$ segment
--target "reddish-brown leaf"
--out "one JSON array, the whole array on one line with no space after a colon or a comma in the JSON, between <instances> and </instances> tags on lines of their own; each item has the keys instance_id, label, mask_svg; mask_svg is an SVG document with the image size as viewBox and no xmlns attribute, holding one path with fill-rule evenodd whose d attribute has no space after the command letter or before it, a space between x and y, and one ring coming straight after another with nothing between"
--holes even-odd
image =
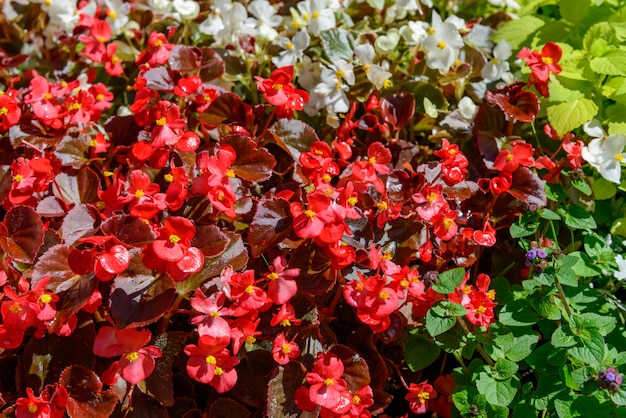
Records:
<instances>
[{"instance_id":1,"label":"reddish-brown leaf","mask_svg":"<svg viewBox=\"0 0 626 418\"><path fill-rule=\"evenodd\" d=\"M71 175L64 172L58 174L53 181L52 189L55 196L61 199L67 204L93 203L98 200L97 190L98 191L99 178L95 172L89 168L84 167L75 174Z\"/></svg>"},{"instance_id":2,"label":"reddish-brown leaf","mask_svg":"<svg viewBox=\"0 0 626 418\"><path fill-rule=\"evenodd\" d=\"M311 145L320 139L314 129L305 123L295 119L280 119L271 126L269 131L273 134L272 141L290 154L294 161L299 161L299 157L301 153L310 151Z\"/></svg>"},{"instance_id":3,"label":"reddish-brown leaf","mask_svg":"<svg viewBox=\"0 0 626 418\"><path fill-rule=\"evenodd\" d=\"M296 279L298 286L299 293L318 295L325 293L335 285L336 278L331 275L330 266L330 261L323 251L312 240L299 245L290 258L287 268L300 268L300 273Z\"/></svg>"},{"instance_id":4,"label":"reddish-brown leaf","mask_svg":"<svg viewBox=\"0 0 626 418\"><path fill-rule=\"evenodd\" d=\"M155 237L152 230L148 224L141 219L125 214L118 215L115 215L107 219L102 223L101 228L102 232L107 235L112 235L125 244L142 247L153 241Z\"/></svg>"},{"instance_id":5,"label":"reddish-brown leaf","mask_svg":"<svg viewBox=\"0 0 626 418\"><path fill-rule=\"evenodd\" d=\"M256 143L248 137L236 134L232 134L222 137L221 143L229 145L233 147L236 153L236 159L231 166L236 176L246 181L257 182L267 180L272 174L272 170L276 164L276 161L272 155L263 148L257 148Z\"/></svg>"},{"instance_id":6,"label":"reddish-brown leaf","mask_svg":"<svg viewBox=\"0 0 626 418\"><path fill-rule=\"evenodd\" d=\"M111 390L102 391L102 384L98 376L91 370L81 366L74 365L65 369L62 374L59 383L67 389L69 396L67 411L70 418L86 418L90 417L99 418L104 418L110 416L114 409L118 401L117 395Z\"/></svg>"},{"instance_id":7,"label":"reddish-brown leaf","mask_svg":"<svg viewBox=\"0 0 626 418\"><path fill-rule=\"evenodd\" d=\"M512 179L513 181L511 187L507 192L519 200L528 204L533 204L542 207L546 205L547 201L544 184L542 180L533 172L528 167L520 166L512 175Z\"/></svg>"},{"instance_id":8,"label":"reddish-brown leaf","mask_svg":"<svg viewBox=\"0 0 626 418\"><path fill-rule=\"evenodd\" d=\"M73 207L64 218L60 231L65 244L70 245L74 244L79 239L92 235L98 228L100 221L98 210L92 205L85 204L81 204Z\"/></svg>"},{"instance_id":9,"label":"reddish-brown leaf","mask_svg":"<svg viewBox=\"0 0 626 418\"><path fill-rule=\"evenodd\" d=\"M24 263L33 263L39 249L43 243L44 233L43 223L37 214L32 208L24 206L13 206L5 215L4 222L0 223L0 246L6 253L17 261Z\"/></svg>"},{"instance_id":10,"label":"reddish-brown leaf","mask_svg":"<svg viewBox=\"0 0 626 418\"><path fill-rule=\"evenodd\" d=\"M191 245L200 249L205 257L215 257L221 255L226 249L230 241L227 235L222 232L216 225L203 225L196 228L196 235L191 242Z\"/></svg>"},{"instance_id":11,"label":"reddish-brown leaf","mask_svg":"<svg viewBox=\"0 0 626 418\"><path fill-rule=\"evenodd\" d=\"M208 82L215 79L219 78L223 74L225 70L225 65L224 61L220 55L213 49L205 47L201 49L202 51L202 61L200 73L200 77L204 82Z\"/></svg>"},{"instance_id":12,"label":"reddish-brown leaf","mask_svg":"<svg viewBox=\"0 0 626 418\"><path fill-rule=\"evenodd\" d=\"M386 97L381 100L381 113L385 122L389 123L397 130L403 129L413 116L415 109L415 98L410 92L402 92L401 93L393 94Z\"/></svg>"},{"instance_id":13,"label":"reddish-brown leaf","mask_svg":"<svg viewBox=\"0 0 626 418\"><path fill-rule=\"evenodd\" d=\"M292 219L289 213L289 202L281 198L272 198L259 201L250 228L250 232L248 236L248 243L251 247L252 257L258 257L267 250L275 246L289 235L292 229Z\"/></svg>"},{"instance_id":14,"label":"reddish-brown leaf","mask_svg":"<svg viewBox=\"0 0 626 418\"><path fill-rule=\"evenodd\" d=\"M252 109L248 104L244 103L240 97L232 93L224 93L213 100L211 104L204 113L200 114L200 121L205 124L211 126L217 126L221 124L236 124L245 128L251 131L254 124L254 115Z\"/></svg>"},{"instance_id":15,"label":"reddish-brown leaf","mask_svg":"<svg viewBox=\"0 0 626 418\"><path fill-rule=\"evenodd\" d=\"M202 52L199 48L182 45L176 45L170 52L168 63L170 68L185 73L194 73L200 66L202 58Z\"/></svg>"}]
</instances>

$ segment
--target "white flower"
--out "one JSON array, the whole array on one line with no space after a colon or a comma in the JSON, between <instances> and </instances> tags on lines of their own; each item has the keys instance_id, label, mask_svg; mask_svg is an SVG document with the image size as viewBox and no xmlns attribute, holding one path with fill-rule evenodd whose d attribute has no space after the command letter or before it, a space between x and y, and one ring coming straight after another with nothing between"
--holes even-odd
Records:
<instances>
[{"instance_id":1,"label":"white flower","mask_svg":"<svg viewBox=\"0 0 626 418\"><path fill-rule=\"evenodd\" d=\"M214 36L216 46L220 46L222 47L236 43L240 32L240 28L247 17L247 12L244 6L240 3L234 3L231 8L222 14L222 22L223 26Z\"/></svg>"},{"instance_id":2,"label":"white flower","mask_svg":"<svg viewBox=\"0 0 626 418\"><path fill-rule=\"evenodd\" d=\"M488 0L489 3L496 6L500 6L504 7L505 6L510 8L516 10L520 8L520 5L514 0Z\"/></svg>"},{"instance_id":3,"label":"white flower","mask_svg":"<svg viewBox=\"0 0 626 418\"><path fill-rule=\"evenodd\" d=\"M428 23L420 21L418 22L413 21L409 21L406 26L401 27L400 31L406 42L410 45L418 45L428 36L427 31L429 27Z\"/></svg>"},{"instance_id":4,"label":"white flower","mask_svg":"<svg viewBox=\"0 0 626 418\"><path fill-rule=\"evenodd\" d=\"M323 98L324 104L327 108L329 112L340 113L346 113L349 109L349 101L345 91L350 90L348 86L341 82L341 79L347 74L343 73L340 73L341 70L334 71L333 69L323 68L321 74L321 81L312 92ZM354 77L353 72L351 77Z\"/></svg>"},{"instance_id":5,"label":"white flower","mask_svg":"<svg viewBox=\"0 0 626 418\"><path fill-rule=\"evenodd\" d=\"M174 9L178 14L182 20L191 20L195 19L198 15L200 11L200 6L196 1L188 0L174 0L172 5Z\"/></svg>"},{"instance_id":6,"label":"white flower","mask_svg":"<svg viewBox=\"0 0 626 418\"><path fill-rule=\"evenodd\" d=\"M616 262L618 266L618 270L614 274L615 278L619 280L625 280L626 278L626 259L620 254L618 254L615 259Z\"/></svg>"},{"instance_id":7,"label":"white flower","mask_svg":"<svg viewBox=\"0 0 626 418\"><path fill-rule=\"evenodd\" d=\"M328 7L329 5L326 0L304 0L297 4L297 8L302 18L307 24L308 29L313 36L318 36L321 31L327 30L335 27L336 23L335 16L333 10Z\"/></svg>"},{"instance_id":8,"label":"white flower","mask_svg":"<svg viewBox=\"0 0 626 418\"><path fill-rule=\"evenodd\" d=\"M106 20L109 24L114 35L119 34L124 26L128 23L129 19L128 15L129 15L131 10L130 3L124 3L120 0L105 0L104 3L106 7Z\"/></svg>"},{"instance_id":9,"label":"white flower","mask_svg":"<svg viewBox=\"0 0 626 418\"><path fill-rule=\"evenodd\" d=\"M504 74L509 71L509 65L507 61L512 54L512 49L506 40L501 40L493 50L493 57L482 69L481 75L485 80L490 82L501 79Z\"/></svg>"},{"instance_id":10,"label":"white flower","mask_svg":"<svg viewBox=\"0 0 626 418\"><path fill-rule=\"evenodd\" d=\"M381 66L373 63L375 56L375 49L369 44L364 44L356 47L355 48L354 52L356 56L361 62L366 75L372 84L379 90L383 88L392 75L391 73L387 71Z\"/></svg>"},{"instance_id":11,"label":"white flower","mask_svg":"<svg viewBox=\"0 0 626 418\"><path fill-rule=\"evenodd\" d=\"M279 56L272 58L272 63L278 67L291 66L302 60L304 51L308 48L310 41L310 37L307 31L300 31L294 35L292 39L285 37L278 38L278 45L285 49L279 53Z\"/></svg>"},{"instance_id":12,"label":"white flower","mask_svg":"<svg viewBox=\"0 0 626 418\"><path fill-rule=\"evenodd\" d=\"M582 156L592 167L596 168L602 177L619 185L621 176L621 165L626 157L626 153L623 153L626 142L626 136L621 134L614 134L607 137L597 137L590 141L588 145L583 148L582 152Z\"/></svg>"},{"instance_id":13,"label":"white flower","mask_svg":"<svg viewBox=\"0 0 626 418\"><path fill-rule=\"evenodd\" d=\"M456 25L457 21L451 22L450 21L442 22L441 17L435 12L433 12L433 19L431 27L427 29L428 36L424 39L423 44L426 54L426 61L429 68L446 71L451 67L455 60L459 50L464 44Z\"/></svg>"},{"instance_id":14,"label":"white flower","mask_svg":"<svg viewBox=\"0 0 626 418\"><path fill-rule=\"evenodd\" d=\"M252 36L257 37L259 36L271 41L278 37L278 33L274 28L280 25L282 21L282 17L276 14L276 9L266 0L253 0L248 6L248 10L253 17L248 17L244 23L244 31Z\"/></svg>"}]
</instances>

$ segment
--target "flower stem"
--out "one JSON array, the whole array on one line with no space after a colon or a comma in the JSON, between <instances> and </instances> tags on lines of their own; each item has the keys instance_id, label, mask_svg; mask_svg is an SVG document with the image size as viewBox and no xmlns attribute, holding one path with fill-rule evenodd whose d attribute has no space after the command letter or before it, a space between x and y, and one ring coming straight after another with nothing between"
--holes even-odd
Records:
<instances>
[{"instance_id":1,"label":"flower stem","mask_svg":"<svg viewBox=\"0 0 626 418\"><path fill-rule=\"evenodd\" d=\"M476 349L480 355L488 365L493 367L495 364L483 347L481 343L477 343L476 348ZM462 317L456 317L459 324L467 334L470 334L471 332Z\"/></svg>"}]
</instances>

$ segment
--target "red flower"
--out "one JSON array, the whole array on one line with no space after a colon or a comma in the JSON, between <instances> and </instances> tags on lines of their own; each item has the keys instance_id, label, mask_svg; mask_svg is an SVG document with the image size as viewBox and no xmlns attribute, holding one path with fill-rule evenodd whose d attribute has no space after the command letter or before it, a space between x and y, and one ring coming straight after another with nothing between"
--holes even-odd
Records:
<instances>
[{"instance_id":1,"label":"red flower","mask_svg":"<svg viewBox=\"0 0 626 418\"><path fill-rule=\"evenodd\" d=\"M293 65L275 69L267 80L255 75L258 90L263 93L266 100L273 105L279 107L278 111L286 116L290 115L293 110L299 111L303 109L305 104L309 99L309 94L303 90L296 89L292 83L294 71Z\"/></svg>"},{"instance_id":2,"label":"red flower","mask_svg":"<svg viewBox=\"0 0 626 418\"><path fill-rule=\"evenodd\" d=\"M18 105L15 99L12 95L6 94L0 94L0 132L6 132L10 127L15 125L19 122L21 115L21 109Z\"/></svg>"},{"instance_id":3,"label":"red flower","mask_svg":"<svg viewBox=\"0 0 626 418\"><path fill-rule=\"evenodd\" d=\"M103 62L103 58L106 51L105 43L111 39L112 35L112 31L108 22L103 20L94 21L89 30L89 36L83 35L79 37L80 42L84 43L85 45L83 52L86 57L95 62Z\"/></svg>"},{"instance_id":4,"label":"red flower","mask_svg":"<svg viewBox=\"0 0 626 418\"><path fill-rule=\"evenodd\" d=\"M412 196L413 201L419 204L424 204L416 209L420 217L427 221L429 221L438 214L449 209L449 205L443 196L443 186L439 184L434 186L425 186L421 193L417 193Z\"/></svg>"},{"instance_id":5,"label":"red flower","mask_svg":"<svg viewBox=\"0 0 626 418\"><path fill-rule=\"evenodd\" d=\"M293 340L289 342L285 337L284 333L280 333L274 340L273 345L272 354L275 361L279 364L283 365L288 363L291 359L295 359L299 357L301 352L297 344Z\"/></svg>"},{"instance_id":6,"label":"red flower","mask_svg":"<svg viewBox=\"0 0 626 418\"><path fill-rule=\"evenodd\" d=\"M257 331L257 328L260 321L260 317L254 322L244 317L239 317L231 325L231 337L233 348L233 354L237 355L241 347L244 343L250 346L256 342L256 336L261 334L261 331Z\"/></svg>"},{"instance_id":7,"label":"red flower","mask_svg":"<svg viewBox=\"0 0 626 418\"><path fill-rule=\"evenodd\" d=\"M168 101L158 101L155 111L155 126L152 130L152 141L151 145L156 149L165 145L175 145L181 136L182 136L185 125L185 120L180 117L180 110L177 105Z\"/></svg>"},{"instance_id":8,"label":"red flower","mask_svg":"<svg viewBox=\"0 0 626 418\"><path fill-rule=\"evenodd\" d=\"M27 394L27 398L20 398L16 401L15 418L51 418L51 407L49 403L39 397L34 396L33 390L28 386L26 389Z\"/></svg>"},{"instance_id":9,"label":"red flower","mask_svg":"<svg viewBox=\"0 0 626 418\"><path fill-rule=\"evenodd\" d=\"M94 340L93 353L98 356L110 358L121 355L118 365L119 367L119 373L124 380L131 384L136 384L148 377L153 372L155 365L155 359L160 358L162 354L159 348L155 346L145 346L151 340L151 334L149 330L145 329L140 331L134 328L124 329L116 329L110 326L105 326L99 330Z\"/></svg>"},{"instance_id":10,"label":"red flower","mask_svg":"<svg viewBox=\"0 0 626 418\"><path fill-rule=\"evenodd\" d=\"M437 396L437 393L433 387L425 381L418 384L411 383L409 389L409 393L404 397L409 403L412 412L416 414L422 414L429 410L429 402L434 401Z\"/></svg>"},{"instance_id":11,"label":"red flower","mask_svg":"<svg viewBox=\"0 0 626 418\"><path fill-rule=\"evenodd\" d=\"M304 210L299 202L292 203L290 207L290 211L294 219L293 229L296 234L302 238L313 238L319 236L325 228L326 224L332 222L335 218L335 214L328 210L331 202L329 197L321 192L314 192L307 195L308 208Z\"/></svg>"},{"instance_id":12,"label":"red flower","mask_svg":"<svg viewBox=\"0 0 626 418\"><path fill-rule=\"evenodd\" d=\"M284 327L289 327L293 325L297 326L301 324L302 320L296 319L294 307L290 304L286 303L281 306L278 313L273 316L270 322L270 325L276 327L274 326L280 325Z\"/></svg>"},{"instance_id":13,"label":"red flower","mask_svg":"<svg viewBox=\"0 0 626 418\"><path fill-rule=\"evenodd\" d=\"M334 353L320 353L313 368L313 371L306 374L306 380L311 386L309 389L309 395L310 401L316 404L329 409L335 407L341 398L342 392L346 389L347 385L346 381L340 377L344 374L344 366L342 361Z\"/></svg>"},{"instance_id":14,"label":"red flower","mask_svg":"<svg viewBox=\"0 0 626 418\"><path fill-rule=\"evenodd\" d=\"M105 71L112 76L119 76L124 73L123 69L121 65L121 59L115 54L117 50L118 46L116 43L111 43L107 45L102 61L104 62Z\"/></svg>"},{"instance_id":15,"label":"red flower","mask_svg":"<svg viewBox=\"0 0 626 418\"><path fill-rule=\"evenodd\" d=\"M558 63L562 55L562 50L558 45L552 42L549 42L544 45L541 52L537 51L532 51L527 48L523 48L517 55L518 58L523 58L532 71L532 76L537 80L544 82L548 81L550 73L558 74L562 70Z\"/></svg>"},{"instance_id":16,"label":"red flower","mask_svg":"<svg viewBox=\"0 0 626 418\"><path fill-rule=\"evenodd\" d=\"M218 292L214 300L207 298L201 290L197 289L190 300L192 308L203 315L193 316L191 322L198 326L198 334L201 336L207 335L216 338L223 338L230 337L231 333L231 329L228 323L222 316L229 316L233 314L233 310L225 307L226 297L223 292Z\"/></svg>"},{"instance_id":17,"label":"red flower","mask_svg":"<svg viewBox=\"0 0 626 418\"><path fill-rule=\"evenodd\" d=\"M198 341L198 345L191 344L186 346L184 350L186 355L190 356L187 362L187 371L189 376L196 381L203 383L207 383L214 387L218 393L223 393L235 386L237 379L237 374L234 368L239 362L239 358L235 356L231 356L230 352L225 348L229 343L229 339L215 338L208 336L202 336Z\"/></svg>"},{"instance_id":18,"label":"red flower","mask_svg":"<svg viewBox=\"0 0 626 418\"><path fill-rule=\"evenodd\" d=\"M194 238L197 230L191 221L183 217L168 217L163 222L163 227L158 230L158 237L151 245L156 255L162 260L170 262L176 262L180 261L191 247L190 240Z\"/></svg>"},{"instance_id":19,"label":"red flower","mask_svg":"<svg viewBox=\"0 0 626 418\"><path fill-rule=\"evenodd\" d=\"M147 63L152 67L155 67L166 63L169 59L170 52L174 47L176 45L168 43L165 35L153 30L149 37L148 42L149 48L141 52L136 59L136 64L141 65Z\"/></svg>"},{"instance_id":20,"label":"red flower","mask_svg":"<svg viewBox=\"0 0 626 418\"><path fill-rule=\"evenodd\" d=\"M531 144L520 142L511 142L512 149L507 151L507 149L500 151L494 162L494 168L500 171L513 172L521 165L528 167L532 166L534 164L533 153L533 148Z\"/></svg>"},{"instance_id":21,"label":"red flower","mask_svg":"<svg viewBox=\"0 0 626 418\"><path fill-rule=\"evenodd\" d=\"M268 287L268 295L273 302L281 305L286 303L294 296L297 291L297 284L293 279L299 275L300 269L297 268L285 270L286 264L286 258L282 255L275 258L270 269L270 273L265 275L269 282Z\"/></svg>"}]
</instances>

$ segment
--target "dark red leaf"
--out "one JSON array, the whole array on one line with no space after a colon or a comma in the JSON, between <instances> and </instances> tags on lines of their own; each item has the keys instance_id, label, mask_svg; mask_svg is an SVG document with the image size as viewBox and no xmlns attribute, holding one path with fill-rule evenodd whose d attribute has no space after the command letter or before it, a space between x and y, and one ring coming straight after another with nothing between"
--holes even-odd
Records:
<instances>
[{"instance_id":1,"label":"dark red leaf","mask_svg":"<svg viewBox=\"0 0 626 418\"><path fill-rule=\"evenodd\" d=\"M267 180L272 174L272 170L276 164L276 161L272 155L264 149L257 147L254 141L247 137L236 134L223 136L220 143L227 144L233 147L236 153L236 159L231 167L234 171L236 176L247 181L256 182Z\"/></svg>"},{"instance_id":2,"label":"dark red leaf","mask_svg":"<svg viewBox=\"0 0 626 418\"><path fill-rule=\"evenodd\" d=\"M290 154L294 161L298 161L301 153L310 151L312 144L320 139L314 129L302 121L294 119L280 119L271 126L269 130L273 135L272 141Z\"/></svg>"},{"instance_id":3,"label":"dark red leaf","mask_svg":"<svg viewBox=\"0 0 626 418\"><path fill-rule=\"evenodd\" d=\"M135 122L133 115L128 116L114 116L107 120L105 124L105 129L110 135L112 145L119 146L129 146L136 142L139 134L139 132L143 129Z\"/></svg>"},{"instance_id":4,"label":"dark red leaf","mask_svg":"<svg viewBox=\"0 0 626 418\"><path fill-rule=\"evenodd\" d=\"M68 415L72 418L86 418L90 417L99 418L105 418L111 415L118 401L117 395L111 390L102 391L102 384L98 376L91 370L81 366L74 365L65 369L61 375L59 383L67 389L69 396L67 408Z\"/></svg>"},{"instance_id":5,"label":"dark red leaf","mask_svg":"<svg viewBox=\"0 0 626 418\"><path fill-rule=\"evenodd\" d=\"M69 254L73 247L61 244L51 247L40 257L35 265L31 283L33 286L45 277L49 275L50 279L47 289L59 295L59 300L56 305L57 311L57 315L54 321L53 328L64 325L67 317L80 309L91 296L97 285L98 281L94 276L93 272L81 275L72 271L68 261Z\"/></svg>"},{"instance_id":6,"label":"dark red leaf","mask_svg":"<svg viewBox=\"0 0 626 418\"><path fill-rule=\"evenodd\" d=\"M237 399L249 406L256 407L264 407L267 396L267 389L272 369L276 366L271 353L266 350L260 349L246 353L246 355L241 361L237 367L238 380L232 391Z\"/></svg>"},{"instance_id":7,"label":"dark red leaf","mask_svg":"<svg viewBox=\"0 0 626 418\"><path fill-rule=\"evenodd\" d=\"M43 243L44 233L44 229L42 221L32 208L24 206L14 206L7 212L3 223L0 223L0 246L6 253L17 261L24 263L33 263L39 249Z\"/></svg>"},{"instance_id":8,"label":"dark red leaf","mask_svg":"<svg viewBox=\"0 0 626 418\"><path fill-rule=\"evenodd\" d=\"M132 397L132 408L129 408L127 412L124 416L126 418L170 418L167 409L152 398L144 394L139 390L134 390Z\"/></svg>"},{"instance_id":9,"label":"dark red leaf","mask_svg":"<svg viewBox=\"0 0 626 418\"><path fill-rule=\"evenodd\" d=\"M173 280L165 274L159 276L145 275L132 275L128 273L123 273L115 277L111 291L110 304L111 314L115 318L118 328L136 327L153 323L166 313L174 299L176 292Z\"/></svg>"},{"instance_id":10,"label":"dark red leaf","mask_svg":"<svg viewBox=\"0 0 626 418\"><path fill-rule=\"evenodd\" d=\"M58 144L54 153L54 154L64 166L69 166L79 170L88 160L88 154L91 138L87 135L82 134L76 137L68 135L63 138Z\"/></svg>"},{"instance_id":11,"label":"dark red leaf","mask_svg":"<svg viewBox=\"0 0 626 418\"><path fill-rule=\"evenodd\" d=\"M143 76L146 80L146 87L154 90L171 91L175 87L175 83L172 76L167 68L162 66L157 66L159 67L152 68L146 71Z\"/></svg>"},{"instance_id":12,"label":"dark red leaf","mask_svg":"<svg viewBox=\"0 0 626 418\"><path fill-rule=\"evenodd\" d=\"M533 172L528 167L520 166L512 175L513 182L511 187L507 192L524 203L537 205L541 207L546 205L547 201L544 184L542 180Z\"/></svg>"},{"instance_id":13,"label":"dark red leaf","mask_svg":"<svg viewBox=\"0 0 626 418\"><path fill-rule=\"evenodd\" d=\"M153 241L155 237L152 230L148 224L141 219L125 214L115 215L107 219L102 223L101 228L102 232L107 235L113 235L124 244L142 247Z\"/></svg>"},{"instance_id":14,"label":"dark red leaf","mask_svg":"<svg viewBox=\"0 0 626 418\"><path fill-rule=\"evenodd\" d=\"M170 68L184 73L194 73L200 66L202 58L202 52L199 48L182 45L176 45L170 52L168 64Z\"/></svg>"},{"instance_id":15,"label":"dark red leaf","mask_svg":"<svg viewBox=\"0 0 626 418\"><path fill-rule=\"evenodd\" d=\"M270 381L268 386L267 401L267 416L276 417L287 417L298 416L300 412L294 401L294 394L297 389L301 387L307 372L306 368L299 361L291 361L279 369L277 373Z\"/></svg>"},{"instance_id":16,"label":"dark red leaf","mask_svg":"<svg viewBox=\"0 0 626 418\"><path fill-rule=\"evenodd\" d=\"M224 73L225 69L225 65L224 61L220 55L213 49L204 47L202 50L202 61L200 73L200 76L203 82L208 82L215 79L219 78Z\"/></svg>"},{"instance_id":17,"label":"dark red leaf","mask_svg":"<svg viewBox=\"0 0 626 418\"><path fill-rule=\"evenodd\" d=\"M167 332L158 336L153 344L161 350L162 356L156 360L155 368L152 374L145 379L145 385L140 385L139 389L156 400L162 405L168 407L174 405L175 399L174 400L173 373L172 367L176 356L183 351L185 341L187 334L183 332Z\"/></svg>"},{"instance_id":18,"label":"dark red leaf","mask_svg":"<svg viewBox=\"0 0 626 418\"><path fill-rule=\"evenodd\" d=\"M52 187L53 192L55 196L61 199L67 204L93 203L98 200L97 190L98 191L99 178L95 172L89 168L83 167L74 176L63 172L57 175L54 180Z\"/></svg>"},{"instance_id":19,"label":"dark red leaf","mask_svg":"<svg viewBox=\"0 0 626 418\"><path fill-rule=\"evenodd\" d=\"M250 417L250 411L244 406L238 402L232 399L226 398L219 398L210 405L208 417L209 416L212 418L246 418Z\"/></svg>"},{"instance_id":20,"label":"dark red leaf","mask_svg":"<svg viewBox=\"0 0 626 418\"><path fill-rule=\"evenodd\" d=\"M371 379L368 366L365 360L354 350L344 345L336 344L329 350L339 357L342 361L344 365L344 373L343 377L346 381L348 385L347 387L350 392L354 393L366 386L369 385Z\"/></svg>"},{"instance_id":21,"label":"dark red leaf","mask_svg":"<svg viewBox=\"0 0 626 418\"><path fill-rule=\"evenodd\" d=\"M497 106L506 114L511 118L523 122L533 122L539 111L539 101L536 95L531 92L523 91L524 83L516 83L512 85L496 91L486 91L484 100Z\"/></svg>"},{"instance_id":22,"label":"dark red leaf","mask_svg":"<svg viewBox=\"0 0 626 418\"><path fill-rule=\"evenodd\" d=\"M66 245L72 245L79 239L92 235L98 228L100 221L98 210L94 206L85 204L75 205L66 215L60 229L61 235Z\"/></svg>"},{"instance_id":23,"label":"dark red leaf","mask_svg":"<svg viewBox=\"0 0 626 418\"><path fill-rule=\"evenodd\" d=\"M226 249L230 241L227 235L222 232L216 225L203 225L196 228L196 235L191 242L191 245L200 249L205 257L216 257L223 253Z\"/></svg>"},{"instance_id":24,"label":"dark red leaf","mask_svg":"<svg viewBox=\"0 0 626 418\"><path fill-rule=\"evenodd\" d=\"M37 203L36 211L40 216L45 217L59 217L65 215L66 211L64 207L63 202L58 198L54 196L48 196Z\"/></svg>"},{"instance_id":25,"label":"dark red leaf","mask_svg":"<svg viewBox=\"0 0 626 418\"><path fill-rule=\"evenodd\" d=\"M200 115L200 121L205 124L211 126L217 126L221 124L236 124L252 131L254 120L254 115L252 109L248 104L244 103L240 97L232 93L225 93L215 98L205 112Z\"/></svg>"},{"instance_id":26,"label":"dark red leaf","mask_svg":"<svg viewBox=\"0 0 626 418\"><path fill-rule=\"evenodd\" d=\"M250 232L248 238L248 242L251 248L252 256L256 258L274 246L290 235L292 228L292 218L289 213L289 202L281 198L272 198L259 201L250 228Z\"/></svg>"},{"instance_id":27,"label":"dark red leaf","mask_svg":"<svg viewBox=\"0 0 626 418\"><path fill-rule=\"evenodd\" d=\"M95 365L95 356L92 350L92 344L96 334L94 324L90 322L78 327L70 336L61 337L51 333L41 339L31 338L20 357L16 373L18 388L23 392L26 387L32 387L37 393L47 384L57 383L64 370L71 366L80 366L92 370Z\"/></svg>"},{"instance_id":28,"label":"dark red leaf","mask_svg":"<svg viewBox=\"0 0 626 418\"><path fill-rule=\"evenodd\" d=\"M330 266L330 261L323 251L312 240L298 246L292 255L287 268L300 268L300 273L296 279L298 286L298 292L306 294L319 295L325 293L334 286L336 279L331 275Z\"/></svg>"},{"instance_id":29,"label":"dark red leaf","mask_svg":"<svg viewBox=\"0 0 626 418\"><path fill-rule=\"evenodd\" d=\"M382 99L381 102L381 113L385 122L389 123L397 130L403 129L413 116L415 109L415 100L413 95L408 92L400 92L402 93L393 94Z\"/></svg>"}]
</instances>

